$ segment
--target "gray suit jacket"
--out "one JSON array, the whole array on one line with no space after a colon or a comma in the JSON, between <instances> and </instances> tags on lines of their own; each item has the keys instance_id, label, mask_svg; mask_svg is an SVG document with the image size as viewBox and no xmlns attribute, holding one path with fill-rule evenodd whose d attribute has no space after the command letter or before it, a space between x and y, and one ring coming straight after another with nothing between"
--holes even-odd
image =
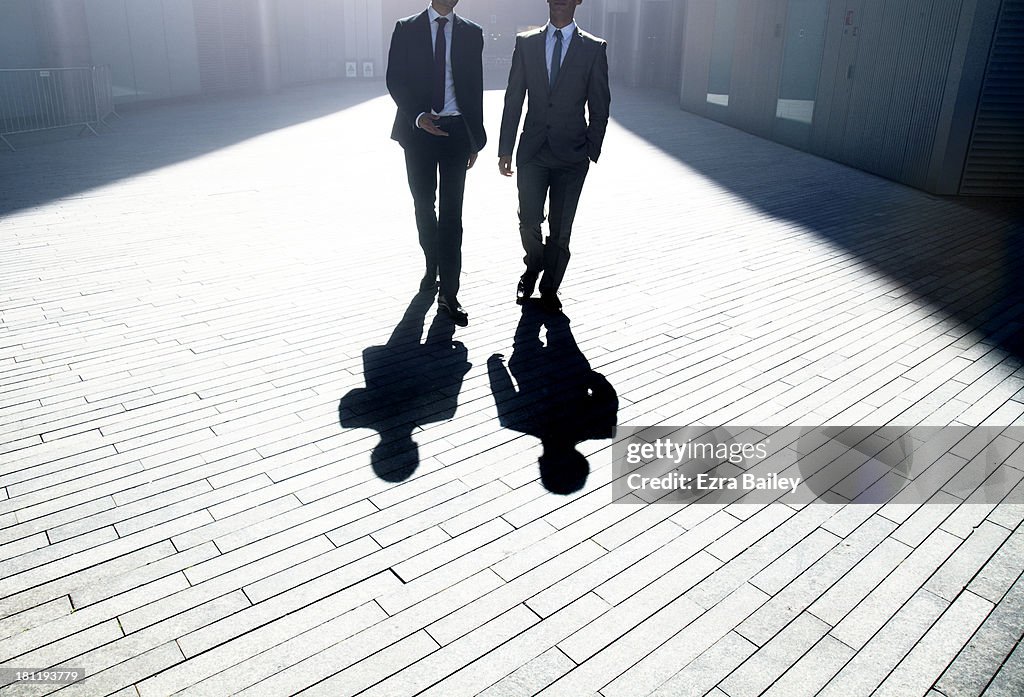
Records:
<instances>
[{"instance_id":1,"label":"gray suit jacket","mask_svg":"<svg viewBox=\"0 0 1024 697\"><path fill-rule=\"evenodd\" d=\"M554 155L567 162L579 162L588 158L596 163L600 154L609 116L610 94L608 79L607 44L604 40L577 29L561 65L554 88L550 90L545 54L545 27L517 35L505 100L499 142L499 156L511 156L514 148L525 96L529 95L528 109L516 156L517 166L530 161L547 140ZM589 124L585 110L589 110Z\"/></svg>"},{"instance_id":2,"label":"gray suit jacket","mask_svg":"<svg viewBox=\"0 0 1024 697\"><path fill-rule=\"evenodd\" d=\"M386 77L387 87L398 108L391 136L405 148L415 142L416 120L418 114L431 111L433 52L428 11L398 21L391 40ZM480 26L456 14L453 25L451 53L452 71L458 104L468 130L470 142L474 152L481 150L486 143L486 134L483 123L483 89L482 66L483 32Z\"/></svg>"}]
</instances>

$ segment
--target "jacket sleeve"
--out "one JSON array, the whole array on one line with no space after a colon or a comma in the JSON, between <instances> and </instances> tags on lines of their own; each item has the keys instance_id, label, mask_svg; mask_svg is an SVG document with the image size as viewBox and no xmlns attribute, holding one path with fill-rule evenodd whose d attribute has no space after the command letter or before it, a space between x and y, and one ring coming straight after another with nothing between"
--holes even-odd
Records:
<instances>
[{"instance_id":1,"label":"jacket sleeve","mask_svg":"<svg viewBox=\"0 0 1024 697\"><path fill-rule=\"evenodd\" d=\"M400 21L394 28L389 50L388 65L386 73L386 86L397 106L400 117L407 122L410 127L415 128L417 118L420 112L416 107L410 86L408 62L408 39Z\"/></svg>"},{"instance_id":2,"label":"jacket sleeve","mask_svg":"<svg viewBox=\"0 0 1024 697\"><path fill-rule=\"evenodd\" d=\"M512 156L522 113L523 105L527 89L525 68L520 38L517 37L515 45L505 98L499 137L499 143L498 152L499 156Z\"/></svg>"},{"instance_id":3,"label":"jacket sleeve","mask_svg":"<svg viewBox=\"0 0 1024 697\"><path fill-rule=\"evenodd\" d=\"M609 117L611 99L610 95L607 54L607 43L602 42L588 82L588 95L587 100L589 116L589 124L587 130L587 138L588 156L593 162L597 162L600 155Z\"/></svg>"},{"instance_id":4,"label":"jacket sleeve","mask_svg":"<svg viewBox=\"0 0 1024 697\"><path fill-rule=\"evenodd\" d=\"M479 134L475 137L471 137L474 152L478 152L483 149L487 140L486 131L483 121L483 55L484 43L483 30L479 29L474 34L475 38L473 68L473 77L474 83L473 88L474 102L473 107L479 119Z\"/></svg>"}]
</instances>

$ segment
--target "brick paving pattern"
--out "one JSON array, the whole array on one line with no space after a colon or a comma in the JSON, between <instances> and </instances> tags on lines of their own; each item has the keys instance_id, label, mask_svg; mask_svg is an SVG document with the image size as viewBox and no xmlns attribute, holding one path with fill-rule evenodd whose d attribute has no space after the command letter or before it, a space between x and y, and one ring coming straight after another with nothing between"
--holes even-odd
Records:
<instances>
[{"instance_id":1,"label":"brick paving pattern","mask_svg":"<svg viewBox=\"0 0 1024 697\"><path fill-rule=\"evenodd\" d=\"M565 386L549 367L567 362L602 374L616 394L618 425L688 424L930 426L1024 425L1020 217L996 202L944 200L685 114L661 96L617 88L604 155L584 189L563 296L567 321L547 319L513 304L520 263L514 183L496 174L500 91L485 97L491 142L468 179L462 301L470 312L470 327L454 331L415 290L422 270L400 148L387 138L393 107L378 83L297 88L279 96L172 105L129 113L103 136L39 144L0 157L0 666L83 668L90 677L79 685L7 685L0 694L118 695L648 695L1024 695L1024 447L988 481L990 503L967 503L938 487L927 506L773 503L672 506L612 503L611 441L595 432L577 447L588 462L567 496L545 489L541 441L521 421Z\"/></svg>"}]
</instances>

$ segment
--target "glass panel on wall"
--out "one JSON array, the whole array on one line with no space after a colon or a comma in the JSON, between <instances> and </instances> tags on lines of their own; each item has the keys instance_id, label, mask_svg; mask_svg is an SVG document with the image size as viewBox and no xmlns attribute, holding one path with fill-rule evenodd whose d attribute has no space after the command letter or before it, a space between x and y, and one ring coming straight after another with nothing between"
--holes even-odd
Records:
<instances>
[{"instance_id":1,"label":"glass panel on wall","mask_svg":"<svg viewBox=\"0 0 1024 697\"><path fill-rule=\"evenodd\" d=\"M777 129L783 131L777 135L798 137L809 134L812 122L824 41L828 7L828 3L817 0L789 0L783 60L776 114L778 120Z\"/></svg>"},{"instance_id":2,"label":"glass panel on wall","mask_svg":"<svg viewBox=\"0 0 1024 697\"><path fill-rule=\"evenodd\" d=\"M735 34L738 0L717 0L711 51L707 101L711 104L728 106L731 77L732 62L735 40Z\"/></svg>"}]
</instances>

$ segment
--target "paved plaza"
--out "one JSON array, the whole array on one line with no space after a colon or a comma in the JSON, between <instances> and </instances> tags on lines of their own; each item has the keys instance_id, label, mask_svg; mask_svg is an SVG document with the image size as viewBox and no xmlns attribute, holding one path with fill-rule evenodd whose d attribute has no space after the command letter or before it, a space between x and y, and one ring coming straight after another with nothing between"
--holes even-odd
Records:
<instances>
[{"instance_id":1,"label":"paved plaza","mask_svg":"<svg viewBox=\"0 0 1024 697\"><path fill-rule=\"evenodd\" d=\"M274 95L166 105L127 112L101 135L28 144L0 155L0 666L25 669L78 668L89 677L77 684L7 684L0 695L395 695L752 697L1024 695L1024 428L1024 230L1020 210L1004 202L937 197L681 112L666 95L613 87L612 119L601 160L591 168L578 213L560 317L514 302L521 261L514 181L498 176L496 147L502 92L485 93L489 142L467 182L462 300L471 324L455 329L417 289L422 267L401 149L389 137L394 108L379 82L306 86ZM763 429L792 425L960 429L994 426L1008 452L972 499L938 480L923 505L859 503L838 486L823 503L647 503L635 494L615 498L612 429L698 423ZM960 466L979 454L963 441L943 456ZM563 453L544 420L575 429Z\"/></svg>"}]
</instances>

